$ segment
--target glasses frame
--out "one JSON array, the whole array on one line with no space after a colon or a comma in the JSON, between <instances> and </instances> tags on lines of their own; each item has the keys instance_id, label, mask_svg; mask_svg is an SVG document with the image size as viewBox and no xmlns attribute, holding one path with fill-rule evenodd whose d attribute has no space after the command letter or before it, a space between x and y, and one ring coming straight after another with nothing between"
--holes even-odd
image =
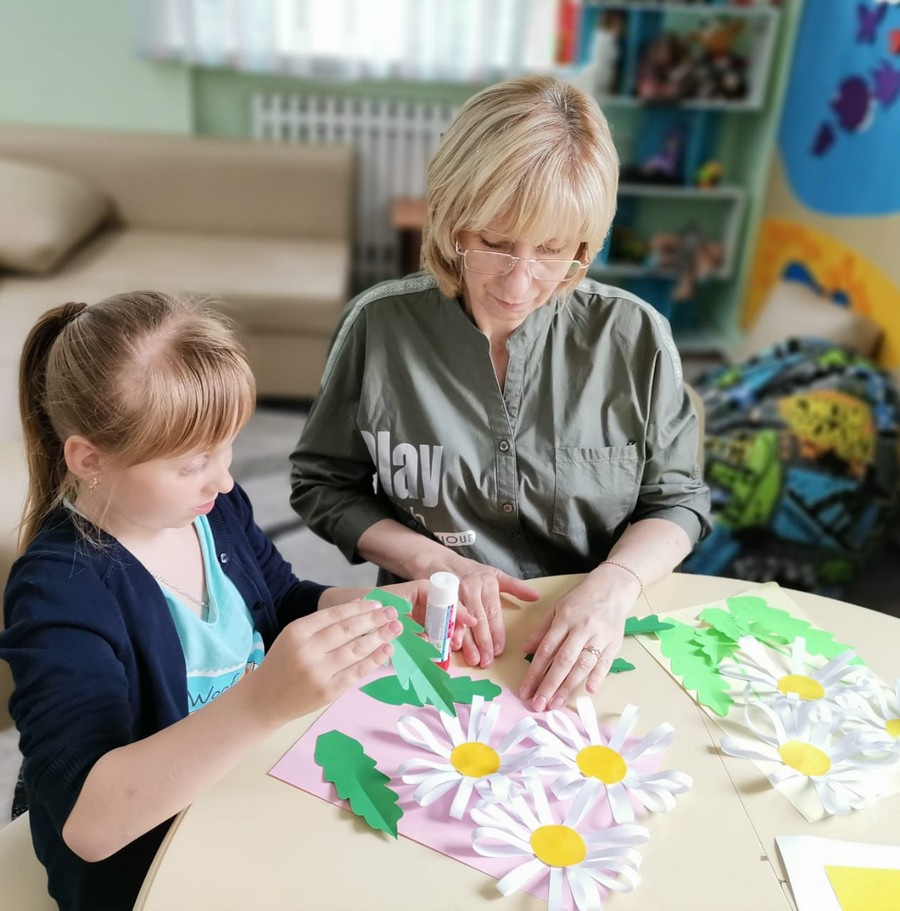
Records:
<instances>
[{"instance_id":1,"label":"glasses frame","mask_svg":"<svg viewBox=\"0 0 900 911\"><path fill-rule=\"evenodd\" d=\"M544 282L560 282L572 280L580 271L587 268L588 264L578 259L533 259L515 256L506 253L487 250L462 250L457 239L455 243L455 252L461 256L464 270L481 275L505 276L511 273L519 262L525 263L528 268L530 277L535 281ZM467 257L469 253L485 254L489 256L498 257L498 262L505 261L508 266L505 271L493 272L487 272L471 268ZM534 268L536 264L545 264L548 263L561 264L565 263L575 267L574 271L561 278L541 278L534 275Z\"/></svg>"}]
</instances>

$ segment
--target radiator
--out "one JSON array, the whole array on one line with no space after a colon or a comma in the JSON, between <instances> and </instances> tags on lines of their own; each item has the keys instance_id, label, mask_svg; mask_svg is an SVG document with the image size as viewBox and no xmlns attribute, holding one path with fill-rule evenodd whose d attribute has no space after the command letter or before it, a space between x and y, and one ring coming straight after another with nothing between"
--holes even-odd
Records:
<instances>
[{"instance_id":1,"label":"radiator","mask_svg":"<svg viewBox=\"0 0 900 911\"><path fill-rule=\"evenodd\" d=\"M352 143L357 151L357 194L353 259L353 279L357 289L400 274L398 235L390 223L390 203L396 197L424 195L427 163L455 112L448 104L265 93L253 96L251 119L253 137L260 140Z\"/></svg>"}]
</instances>

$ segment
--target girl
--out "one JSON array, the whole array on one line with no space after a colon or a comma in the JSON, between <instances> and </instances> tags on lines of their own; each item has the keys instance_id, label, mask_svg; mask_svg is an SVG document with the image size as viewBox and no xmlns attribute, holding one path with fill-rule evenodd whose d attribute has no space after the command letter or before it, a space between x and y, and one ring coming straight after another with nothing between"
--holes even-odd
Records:
<instances>
[{"instance_id":1,"label":"girl","mask_svg":"<svg viewBox=\"0 0 900 911\"><path fill-rule=\"evenodd\" d=\"M17 685L9 706L20 733L33 839L37 855L48 870L49 890L62 909L131 908L151 860L172 818L276 728L327 703L388 659L401 626L394 610L361 599L365 591L331 588L298 579L253 520L250 503L229 475L233 439L252 413L256 386L239 345L220 315L160 293L121 294L92 306L69 303L46 312L25 342L20 371L20 403L31 480L20 542L25 552L13 567L5 595L6 630L0 635L0 657L10 662ZM424 611L425 583L408 583L392 589Z\"/></svg>"}]
</instances>

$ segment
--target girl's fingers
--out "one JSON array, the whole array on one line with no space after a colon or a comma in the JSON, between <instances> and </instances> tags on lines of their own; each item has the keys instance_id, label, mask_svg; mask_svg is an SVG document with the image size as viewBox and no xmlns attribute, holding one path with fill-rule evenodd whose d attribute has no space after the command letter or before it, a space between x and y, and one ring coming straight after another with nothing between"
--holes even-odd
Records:
<instances>
[{"instance_id":1,"label":"girl's fingers","mask_svg":"<svg viewBox=\"0 0 900 911\"><path fill-rule=\"evenodd\" d=\"M364 677L381 667L388 661L393 653L393 645L389 642L379 642L377 646L372 652L338 671L332 676L331 683L337 694L342 692Z\"/></svg>"},{"instance_id":2,"label":"girl's fingers","mask_svg":"<svg viewBox=\"0 0 900 911\"><path fill-rule=\"evenodd\" d=\"M309 646L325 653L339 648L344 644L373 632L393 621L397 621L397 610L392 607L385 607L375 601L356 601L326 609L299 621L303 623L314 616L318 622L315 629L302 628L309 641Z\"/></svg>"}]
</instances>

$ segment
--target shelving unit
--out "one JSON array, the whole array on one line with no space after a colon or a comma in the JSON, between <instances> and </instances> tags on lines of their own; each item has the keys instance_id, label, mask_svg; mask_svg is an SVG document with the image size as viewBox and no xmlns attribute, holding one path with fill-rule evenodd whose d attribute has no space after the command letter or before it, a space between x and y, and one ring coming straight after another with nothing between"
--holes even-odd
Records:
<instances>
[{"instance_id":1,"label":"shelving unit","mask_svg":"<svg viewBox=\"0 0 900 911\"><path fill-rule=\"evenodd\" d=\"M735 343L740 294L747 268L749 241L759 193L764 187L781 98L775 75L790 46L785 9L771 5L736 5L725 1L704 3L585 0L580 40L582 66L574 69L569 78L598 99L611 124L622 164L618 209L609 239L589 271L592 276L624 287L647 299L670 319L681 350L727 355ZM681 278L699 261L697 251L703 250L702 275L686 298ZM696 180L703 165L720 170L721 179L700 187ZM655 252L661 245L675 253L662 260Z\"/></svg>"}]
</instances>

